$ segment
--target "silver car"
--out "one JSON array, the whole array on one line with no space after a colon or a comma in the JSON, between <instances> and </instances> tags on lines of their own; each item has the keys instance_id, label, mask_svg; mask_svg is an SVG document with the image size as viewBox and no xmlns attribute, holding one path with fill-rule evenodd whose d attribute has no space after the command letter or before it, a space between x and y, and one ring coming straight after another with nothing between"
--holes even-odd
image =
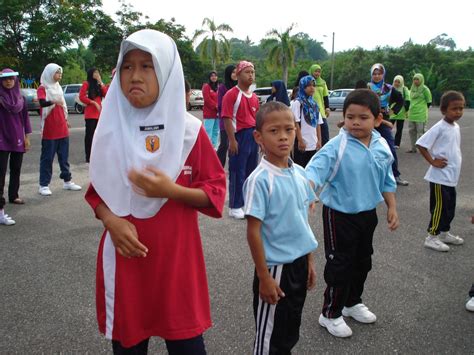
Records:
<instances>
[{"instance_id":1,"label":"silver car","mask_svg":"<svg viewBox=\"0 0 474 355\"><path fill-rule=\"evenodd\" d=\"M337 109L343 109L344 102L346 97L350 92L354 90L355 89L338 89L332 91L329 96L329 107L331 111L335 111Z\"/></svg>"},{"instance_id":2,"label":"silver car","mask_svg":"<svg viewBox=\"0 0 474 355\"><path fill-rule=\"evenodd\" d=\"M62 86L64 94L64 97L67 105L68 111L72 111L79 114L82 114L84 110L84 106L80 104L78 98L80 89L82 85L83 84L70 84Z\"/></svg>"},{"instance_id":3,"label":"silver car","mask_svg":"<svg viewBox=\"0 0 474 355\"><path fill-rule=\"evenodd\" d=\"M27 107L28 111L35 111L39 114L40 110L39 99L38 101L37 95L37 91L36 89L28 88L21 88L20 91L22 95L25 99L27 104Z\"/></svg>"}]
</instances>

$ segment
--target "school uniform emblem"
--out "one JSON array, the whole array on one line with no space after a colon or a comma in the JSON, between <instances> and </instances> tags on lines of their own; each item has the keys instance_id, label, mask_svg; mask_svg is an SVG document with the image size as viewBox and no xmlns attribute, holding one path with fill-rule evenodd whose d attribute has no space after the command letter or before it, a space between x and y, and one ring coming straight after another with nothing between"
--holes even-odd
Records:
<instances>
[{"instance_id":1,"label":"school uniform emblem","mask_svg":"<svg viewBox=\"0 0 474 355\"><path fill-rule=\"evenodd\" d=\"M146 137L146 150L152 153L156 151L160 148L160 140L158 136L154 135L150 135Z\"/></svg>"}]
</instances>

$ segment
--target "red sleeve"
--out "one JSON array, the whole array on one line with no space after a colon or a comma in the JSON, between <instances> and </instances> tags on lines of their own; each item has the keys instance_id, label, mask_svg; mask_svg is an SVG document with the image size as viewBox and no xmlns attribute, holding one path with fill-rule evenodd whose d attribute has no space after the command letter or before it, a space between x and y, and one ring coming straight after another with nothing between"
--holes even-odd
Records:
<instances>
[{"instance_id":1,"label":"red sleeve","mask_svg":"<svg viewBox=\"0 0 474 355\"><path fill-rule=\"evenodd\" d=\"M79 100L85 104L88 105L93 101L89 99L87 95L88 88L89 86L87 81L84 81L82 85L79 94Z\"/></svg>"},{"instance_id":2,"label":"red sleeve","mask_svg":"<svg viewBox=\"0 0 474 355\"><path fill-rule=\"evenodd\" d=\"M104 84L101 88L103 97L105 97L108 91L109 86L105 85Z\"/></svg>"},{"instance_id":3,"label":"red sleeve","mask_svg":"<svg viewBox=\"0 0 474 355\"><path fill-rule=\"evenodd\" d=\"M43 86L39 86L37 90L37 99L39 100L44 99L42 100L46 100L46 92L44 87Z\"/></svg>"},{"instance_id":4,"label":"red sleeve","mask_svg":"<svg viewBox=\"0 0 474 355\"><path fill-rule=\"evenodd\" d=\"M216 110L217 104L216 95L212 95L212 93L213 93L209 84L204 84L202 90L204 102L204 104L208 109L213 111Z\"/></svg>"},{"instance_id":5,"label":"red sleeve","mask_svg":"<svg viewBox=\"0 0 474 355\"><path fill-rule=\"evenodd\" d=\"M97 193L92 184L90 184L88 189L85 195L86 202L89 203L89 204L94 211L94 214L96 209L103 201L99 195ZM97 216L96 214L96 218L98 218Z\"/></svg>"},{"instance_id":6,"label":"red sleeve","mask_svg":"<svg viewBox=\"0 0 474 355\"><path fill-rule=\"evenodd\" d=\"M232 89L227 91L223 98L221 114L222 118L232 118L233 116L233 108L236 98L234 94L235 92L236 91Z\"/></svg>"},{"instance_id":7,"label":"red sleeve","mask_svg":"<svg viewBox=\"0 0 474 355\"><path fill-rule=\"evenodd\" d=\"M203 127L201 127L197 140L187 160L188 163L193 167L191 188L198 188L203 190L207 195L211 203L210 207L196 209L200 212L212 217L221 218L224 206L226 193L226 177L224 171L213 147L209 140Z\"/></svg>"}]
</instances>

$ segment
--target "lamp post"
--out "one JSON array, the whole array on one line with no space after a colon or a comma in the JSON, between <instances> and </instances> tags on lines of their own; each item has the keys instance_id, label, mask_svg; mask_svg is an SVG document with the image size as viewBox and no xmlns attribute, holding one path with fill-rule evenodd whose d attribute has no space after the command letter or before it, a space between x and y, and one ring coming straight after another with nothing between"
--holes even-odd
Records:
<instances>
[{"instance_id":1,"label":"lamp post","mask_svg":"<svg viewBox=\"0 0 474 355\"><path fill-rule=\"evenodd\" d=\"M335 36L335 32L333 32L332 35L332 46L331 61L331 65L330 82L330 90L333 90L333 85L334 67L334 46Z\"/></svg>"}]
</instances>

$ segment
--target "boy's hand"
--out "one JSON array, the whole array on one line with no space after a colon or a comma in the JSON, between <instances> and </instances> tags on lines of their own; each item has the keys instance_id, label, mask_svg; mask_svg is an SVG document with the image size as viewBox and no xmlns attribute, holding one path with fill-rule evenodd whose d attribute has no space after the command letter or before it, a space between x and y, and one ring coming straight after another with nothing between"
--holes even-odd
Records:
<instances>
[{"instance_id":1,"label":"boy's hand","mask_svg":"<svg viewBox=\"0 0 474 355\"><path fill-rule=\"evenodd\" d=\"M142 172L135 169L130 170L128 176L133 185L133 188L135 192L143 196L161 198L172 198L177 185L164 173L152 166L147 166Z\"/></svg>"},{"instance_id":2,"label":"boy's hand","mask_svg":"<svg viewBox=\"0 0 474 355\"><path fill-rule=\"evenodd\" d=\"M344 120L341 120L343 121L339 121L337 124L337 127L340 128L342 128L344 125Z\"/></svg>"},{"instance_id":3,"label":"boy's hand","mask_svg":"<svg viewBox=\"0 0 474 355\"><path fill-rule=\"evenodd\" d=\"M112 216L103 221L104 226L109 232L113 243L119 254L127 258L136 257L146 257L148 252L147 247L138 241L138 234L134 225L125 219L117 216Z\"/></svg>"},{"instance_id":4,"label":"boy's hand","mask_svg":"<svg viewBox=\"0 0 474 355\"><path fill-rule=\"evenodd\" d=\"M274 279L269 275L259 280L259 294L263 301L269 304L277 304L280 299L285 296L284 292L280 288Z\"/></svg>"},{"instance_id":5,"label":"boy's hand","mask_svg":"<svg viewBox=\"0 0 474 355\"><path fill-rule=\"evenodd\" d=\"M311 290L315 287L316 283L316 273L315 269L314 264L313 262L309 262L308 265L308 271L307 286L307 290Z\"/></svg>"},{"instance_id":6,"label":"boy's hand","mask_svg":"<svg viewBox=\"0 0 474 355\"><path fill-rule=\"evenodd\" d=\"M398 214L396 208L389 208L387 212L387 218L388 226L389 230L393 231L397 229L399 225L399 219Z\"/></svg>"},{"instance_id":7,"label":"boy's hand","mask_svg":"<svg viewBox=\"0 0 474 355\"><path fill-rule=\"evenodd\" d=\"M438 168L443 168L447 166L447 159L443 158L436 158L432 160L431 165Z\"/></svg>"},{"instance_id":8,"label":"boy's hand","mask_svg":"<svg viewBox=\"0 0 474 355\"><path fill-rule=\"evenodd\" d=\"M229 146L228 151L229 149L229 155L237 155L238 153L238 144L237 140L233 139L235 140L229 140Z\"/></svg>"}]
</instances>

